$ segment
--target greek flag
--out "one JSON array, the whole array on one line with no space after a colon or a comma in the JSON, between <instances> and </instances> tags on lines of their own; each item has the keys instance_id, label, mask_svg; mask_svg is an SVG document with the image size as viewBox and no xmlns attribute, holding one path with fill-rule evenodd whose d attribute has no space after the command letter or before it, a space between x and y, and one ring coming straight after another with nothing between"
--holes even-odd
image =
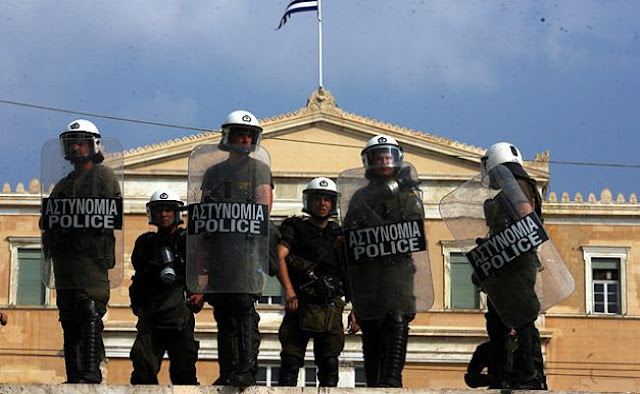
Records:
<instances>
[{"instance_id":1,"label":"greek flag","mask_svg":"<svg viewBox=\"0 0 640 394\"><path fill-rule=\"evenodd\" d=\"M287 7L283 16L277 29L280 29L286 23L289 18L291 14L300 12L309 11L318 11L318 0L293 0Z\"/></svg>"}]
</instances>

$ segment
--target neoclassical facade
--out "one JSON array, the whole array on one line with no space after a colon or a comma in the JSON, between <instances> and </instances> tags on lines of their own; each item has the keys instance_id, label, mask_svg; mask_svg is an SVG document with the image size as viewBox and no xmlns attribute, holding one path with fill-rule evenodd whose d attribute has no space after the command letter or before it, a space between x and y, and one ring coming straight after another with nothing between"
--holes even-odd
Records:
<instances>
[{"instance_id":1,"label":"neoclassical facade","mask_svg":"<svg viewBox=\"0 0 640 394\"><path fill-rule=\"evenodd\" d=\"M405 159L417 168L424 197L425 223L435 298L433 307L412 321L404 386L411 388L464 388L463 373L475 347L486 339L483 314L485 302L469 282L470 267L465 263L439 213L438 205L443 196L477 174L484 149L356 115L339 108L328 91L315 91L305 107L293 112L263 119L264 132L262 145L269 151L275 184L272 218L278 221L301 212L301 193L308 181L317 176L337 177L342 170L362 166L360 152L366 141L377 134L393 135L405 149ZM640 211L636 195L613 197L608 190L585 197L556 194L547 190L550 177L547 151L525 164L527 171L538 180L542 194L549 196L544 203L545 226L576 280L576 290L570 297L541 315L537 323L542 334L549 385L554 390L634 391L640 390L639 355L640 305ZM55 292L40 284L39 206L41 197L39 180L33 180L27 187L4 185L0 194L0 306L10 314L10 325L0 328L0 383L59 383L65 380L61 330L55 305ZM123 283L112 290L104 336L107 357L104 374L107 384L127 384L132 369L128 354L135 336L135 317L129 309L128 288L133 271L129 259L136 236L152 229L147 223L145 205L151 192L162 187L174 188L186 201L188 156L196 145L218 143L221 134L214 131L129 150L124 153L125 198ZM283 313L280 284L271 280L258 306L261 317L260 381L271 385L277 374L280 346L276 335ZM200 344L198 375L201 384L211 384L217 376L216 329L209 306L198 315L196 329ZM341 359L341 386L358 386L364 382L360 337L349 336ZM314 367L311 361L301 373L300 383L315 384ZM167 368L164 364L160 382L168 383Z\"/></svg>"}]
</instances>

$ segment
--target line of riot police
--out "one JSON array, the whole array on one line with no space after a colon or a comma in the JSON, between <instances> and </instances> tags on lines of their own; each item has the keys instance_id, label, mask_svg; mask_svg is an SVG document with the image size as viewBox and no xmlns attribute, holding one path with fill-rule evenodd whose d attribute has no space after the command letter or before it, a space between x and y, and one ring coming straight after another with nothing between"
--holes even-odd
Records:
<instances>
[{"instance_id":1,"label":"line of riot police","mask_svg":"<svg viewBox=\"0 0 640 394\"><path fill-rule=\"evenodd\" d=\"M155 384L165 351L170 356L170 377L173 384L197 384L195 365L199 346L194 337L195 318L205 301L212 305L217 327L219 377L213 384L245 387L256 384L260 338L255 302L261 295L265 274L277 275L285 291L285 315L278 333L282 347L279 385L295 386L308 342L312 339L320 386L338 385L338 358L346 343L342 315L347 301L352 303L347 333L361 332L367 385L371 387L401 387L411 323L417 313L427 311L434 301L421 188L415 168L404 160L404 150L393 137L380 135L370 139L361 153L363 167L343 171L335 182L325 176L311 180L301 195L305 216L286 219L278 230L269 219L273 189L268 152L260 145L262 128L253 114L246 111L233 111L223 123L220 144L194 147L189 159L187 207L173 189L156 190L147 204L148 221L158 229L137 238L131 259L135 271L130 289L131 307L138 320L138 333L130 355L134 366L131 384ZM573 279L541 226L541 200L533 180L524 170L520 153L512 144L500 143L490 147L481 164L481 174L444 198L440 205L441 214L455 238L474 263L499 242L512 244L518 254L489 270L477 271L473 278L488 295L487 329L489 334L488 378L475 368L466 376L471 387L485 381L492 388L546 388L539 338L534 322L539 313L571 294ZM94 123L80 119L69 124L57 141L51 141L43 147L43 183L52 189L43 193L42 235L46 285L57 288L57 303L64 335L65 363L68 383L99 383L102 379L99 363L104 356L102 321L109 298L109 288L120 285L123 273L122 248L122 149L116 141L104 140ZM91 214L106 218L102 223L70 208L61 213L52 208L96 204L96 200L111 207ZM522 238L500 236L512 227L532 229L531 221L540 228L530 232L537 241L524 250ZM183 209L189 211L187 229L180 228ZM564 288L553 284L548 275L563 279ZM470 249L468 240L475 240L477 246ZM341 225L331 218L339 215Z\"/></svg>"}]
</instances>

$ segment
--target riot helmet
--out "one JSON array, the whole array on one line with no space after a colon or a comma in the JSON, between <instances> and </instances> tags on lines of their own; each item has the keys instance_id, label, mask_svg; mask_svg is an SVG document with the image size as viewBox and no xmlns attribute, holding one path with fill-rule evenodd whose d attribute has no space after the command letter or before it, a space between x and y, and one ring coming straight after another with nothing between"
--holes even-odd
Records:
<instances>
[{"instance_id":1,"label":"riot helmet","mask_svg":"<svg viewBox=\"0 0 640 394\"><path fill-rule=\"evenodd\" d=\"M101 135L99 129L90 121L83 119L77 119L68 124L63 132L59 135L65 159L74 162L79 162L91 160L95 162L101 162L104 158L100 151L100 141ZM79 148L74 148L75 145ZM87 144L85 149L85 143Z\"/></svg>"},{"instance_id":2,"label":"riot helmet","mask_svg":"<svg viewBox=\"0 0 640 394\"><path fill-rule=\"evenodd\" d=\"M154 215L154 210L165 209L169 209L173 210L175 214L174 219L174 225L182 224L181 213L181 209L184 205L178 194L174 191L170 189L159 189L152 194L146 206L146 210L149 220L149 224L158 226L160 224L156 222Z\"/></svg>"},{"instance_id":3,"label":"riot helmet","mask_svg":"<svg viewBox=\"0 0 640 394\"><path fill-rule=\"evenodd\" d=\"M244 110L237 110L228 114L222 126L222 135L219 148L228 151L234 151L247 154L254 151L259 147L263 130L254 114Z\"/></svg>"},{"instance_id":4,"label":"riot helmet","mask_svg":"<svg viewBox=\"0 0 640 394\"><path fill-rule=\"evenodd\" d=\"M521 175L526 175L522 166L523 162L521 153L515 145L507 142L500 142L490 146L487 150L485 154L481 159L481 170L482 178L488 180L491 187L497 189L501 188L505 177L504 170L499 170L497 166L502 165L506 166L509 172Z\"/></svg>"},{"instance_id":5,"label":"riot helmet","mask_svg":"<svg viewBox=\"0 0 640 394\"><path fill-rule=\"evenodd\" d=\"M363 164L369 175L373 170L381 168L393 168L396 170L401 167L403 158L403 149L393 137L383 135L379 135L369 139L361 153Z\"/></svg>"},{"instance_id":6,"label":"riot helmet","mask_svg":"<svg viewBox=\"0 0 640 394\"><path fill-rule=\"evenodd\" d=\"M318 177L311 180L303 191L302 198L303 207L302 211L312 216L324 219L337 214L337 201L338 193L336 183L331 179L324 177ZM331 202L331 208L327 215L320 217L313 212L314 198L317 196L325 196L330 198Z\"/></svg>"}]
</instances>

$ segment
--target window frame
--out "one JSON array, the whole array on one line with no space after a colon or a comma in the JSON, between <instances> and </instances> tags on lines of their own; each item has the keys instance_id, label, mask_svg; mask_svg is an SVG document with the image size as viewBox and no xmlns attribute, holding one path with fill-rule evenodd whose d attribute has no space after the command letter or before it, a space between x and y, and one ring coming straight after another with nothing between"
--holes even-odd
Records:
<instances>
[{"instance_id":1,"label":"window frame","mask_svg":"<svg viewBox=\"0 0 640 394\"><path fill-rule=\"evenodd\" d=\"M478 308L453 308L452 296L451 269L451 254L456 253L465 254L461 246L466 248L466 243L462 243L451 241L441 241L443 259L444 261L444 309L448 311L459 312L469 311L480 312L487 312L487 300L485 292L480 292L479 297L479 303ZM469 249L476 244L469 243Z\"/></svg>"},{"instance_id":2,"label":"window frame","mask_svg":"<svg viewBox=\"0 0 640 394\"><path fill-rule=\"evenodd\" d=\"M37 250L41 251L41 237L14 237L12 236L7 238L10 250L10 262L9 305L17 307L27 307L46 308L51 306L51 290L48 286L44 285L44 303L42 304L25 305L17 304L18 290L19 266L19 250L22 249Z\"/></svg>"},{"instance_id":3,"label":"window frame","mask_svg":"<svg viewBox=\"0 0 640 394\"><path fill-rule=\"evenodd\" d=\"M277 380L273 380L273 369L276 368L280 368L279 364L272 363L268 363L262 364L259 363L258 367L259 369L264 368L265 370L265 385L263 386L262 384L258 384L258 386L267 387L273 387L278 386L278 382Z\"/></svg>"},{"instance_id":4,"label":"window frame","mask_svg":"<svg viewBox=\"0 0 640 394\"><path fill-rule=\"evenodd\" d=\"M630 247L614 246L582 246L585 271L585 310L587 315L598 316L623 316L627 315L626 278L626 268L629 255ZM619 280L620 313L596 312L594 309L594 292L593 288L594 284L592 258L614 258L619 259Z\"/></svg>"}]
</instances>

